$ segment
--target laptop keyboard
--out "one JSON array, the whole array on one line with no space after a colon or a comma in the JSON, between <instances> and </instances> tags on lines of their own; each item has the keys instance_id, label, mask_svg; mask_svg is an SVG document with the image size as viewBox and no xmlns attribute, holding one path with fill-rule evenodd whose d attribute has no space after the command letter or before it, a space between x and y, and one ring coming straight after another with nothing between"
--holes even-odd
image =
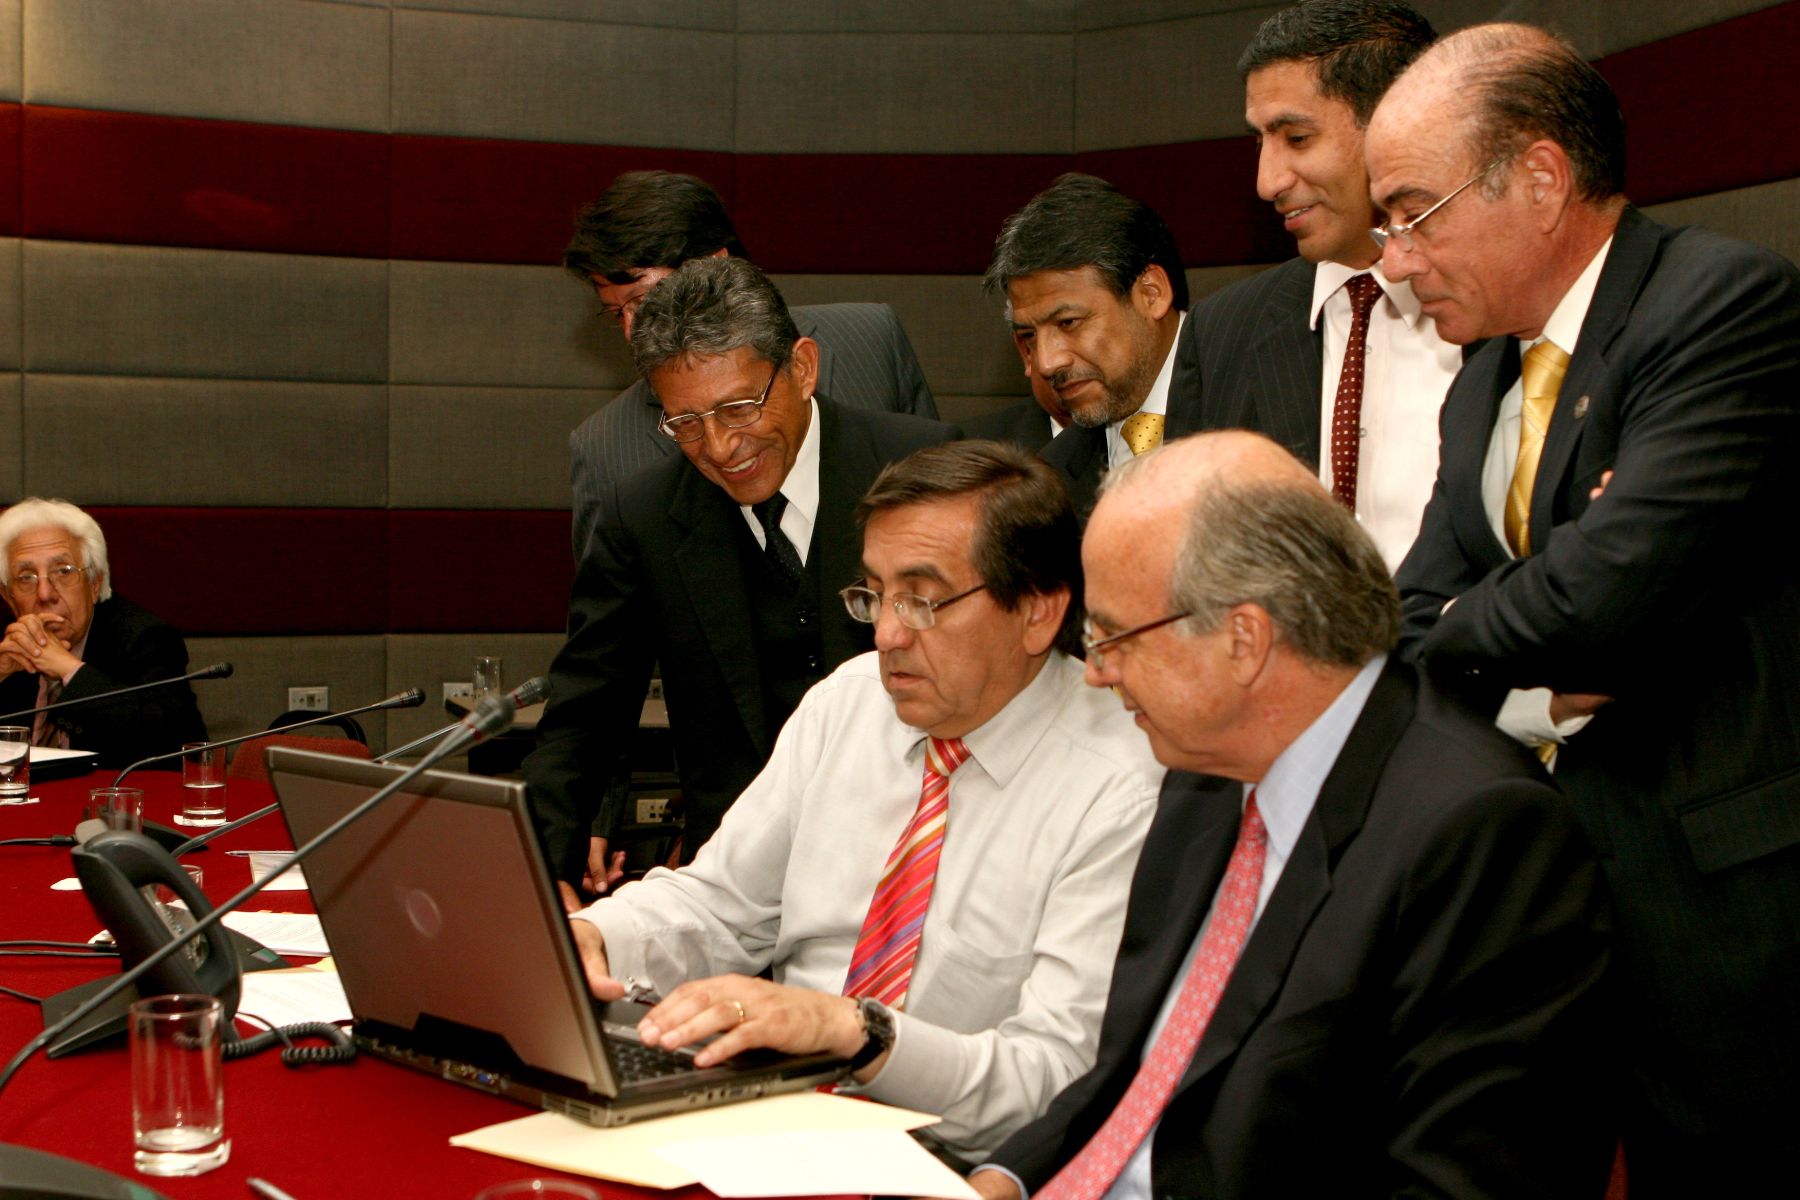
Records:
<instances>
[{"instance_id":1,"label":"laptop keyboard","mask_svg":"<svg viewBox=\"0 0 1800 1200\"><path fill-rule=\"evenodd\" d=\"M608 1042L609 1056L615 1071L622 1083L639 1083L675 1075L692 1073L696 1070L690 1052L672 1051L647 1046L639 1042L610 1038Z\"/></svg>"}]
</instances>

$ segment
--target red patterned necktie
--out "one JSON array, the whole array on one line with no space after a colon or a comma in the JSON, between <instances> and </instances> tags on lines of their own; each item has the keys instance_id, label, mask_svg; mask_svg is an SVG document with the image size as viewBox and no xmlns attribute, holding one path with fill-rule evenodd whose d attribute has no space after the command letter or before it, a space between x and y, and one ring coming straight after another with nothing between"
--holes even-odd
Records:
<instances>
[{"instance_id":1,"label":"red patterned necktie","mask_svg":"<svg viewBox=\"0 0 1800 1200\"><path fill-rule=\"evenodd\" d=\"M1356 510L1356 502L1366 342L1372 309L1382 290L1373 276L1365 273L1353 277L1344 285L1351 302L1352 318L1334 403L1330 448L1332 469L1333 493L1353 514Z\"/></svg>"},{"instance_id":2,"label":"red patterned necktie","mask_svg":"<svg viewBox=\"0 0 1800 1200\"><path fill-rule=\"evenodd\" d=\"M1250 931L1260 891L1268 838L1252 792L1245 806L1238 837L1205 932L1169 1018L1118 1105L1094 1136L1044 1187L1033 1194L1033 1200L1096 1200L1107 1192L1145 1138L1160 1119L1180 1079L1188 1067Z\"/></svg>"},{"instance_id":3,"label":"red patterned necktie","mask_svg":"<svg viewBox=\"0 0 1800 1200\"><path fill-rule=\"evenodd\" d=\"M928 738L920 803L894 848L872 900L853 953L843 994L851 996L867 995L893 1009L903 1009L946 830L950 775L971 756L963 740Z\"/></svg>"}]
</instances>

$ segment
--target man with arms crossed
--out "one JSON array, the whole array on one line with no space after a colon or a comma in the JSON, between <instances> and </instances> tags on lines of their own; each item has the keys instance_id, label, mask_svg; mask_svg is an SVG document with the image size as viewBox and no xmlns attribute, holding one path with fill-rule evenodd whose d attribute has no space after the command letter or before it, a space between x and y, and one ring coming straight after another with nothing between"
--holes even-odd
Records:
<instances>
[{"instance_id":1,"label":"man with arms crossed","mask_svg":"<svg viewBox=\"0 0 1800 1200\"><path fill-rule=\"evenodd\" d=\"M1597 1196L1604 1187L1613 1149L1600 984L1607 957L1607 911L1592 851L1530 755L1389 657L1401 622L1397 593L1372 542L1299 461L1257 434L1199 433L1112 473L1082 547L1090 615L1088 681L1117 690L1170 773L1136 873L1095 1067L996 1153L972 1179L984 1196L1063 1200L1165 1196Z\"/></svg>"},{"instance_id":2,"label":"man with arms crossed","mask_svg":"<svg viewBox=\"0 0 1800 1200\"><path fill-rule=\"evenodd\" d=\"M1386 211L1384 271L1411 284L1443 336L1457 343L1488 339L1460 373L1443 408L1441 471L1416 544L1399 573L1410 645L1427 667L1524 739L1555 746L1555 776L1603 856L1618 911L1628 1102L1625 1143L1633 1196L1741 1195L1800 1167L1800 807L1800 567L1788 552L1800 512L1800 271L1775 253L1693 228L1670 230L1632 208L1623 194L1623 120L1610 87L1569 46L1530 26L1492 25L1461 31L1424 54L1383 99L1366 138L1374 201Z\"/></svg>"},{"instance_id":3,"label":"man with arms crossed","mask_svg":"<svg viewBox=\"0 0 1800 1200\"><path fill-rule=\"evenodd\" d=\"M617 999L625 977L651 982L668 997L645 1018L645 1040L672 1048L720 1033L698 1056L702 1066L755 1046L849 1057L867 1096L944 1115L926 1134L956 1156L977 1161L1090 1065L1134 859L1143 840L1161 773L1139 733L1108 695L1085 689L1073 645L1080 575L1075 520L1061 479L1037 458L996 442L960 442L923 451L885 470L861 504L863 580L843 592L850 613L875 625L876 652L851 660L810 691L782 732L772 757L692 864L656 871L572 918L596 996Z\"/></svg>"}]
</instances>

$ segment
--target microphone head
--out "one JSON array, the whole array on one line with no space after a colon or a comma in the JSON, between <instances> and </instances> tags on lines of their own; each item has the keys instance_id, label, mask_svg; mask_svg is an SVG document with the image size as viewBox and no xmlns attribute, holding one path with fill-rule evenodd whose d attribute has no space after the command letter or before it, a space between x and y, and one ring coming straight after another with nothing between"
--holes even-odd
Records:
<instances>
[{"instance_id":1,"label":"microphone head","mask_svg":"<svg viewBox=\"0 0 1800 1200\"><path fill-rule=\"evenodd\" d=\"M546 677L538 676L529 679L519 685L507 697L516 707L521 708L538 703L548 698L551 690L550 683Z\"/></svg>"},{"instance_id":2,"label":"microphone head","mask_svg":"<svg viewBox=\"0 0 1800 1200\"><path fill-rule=\"evenodd\" d=\"M509 695L495 694L483 699L461 723L470 730L477 739L485 739L504 731L511 726L516 716L517 708Z\"/></svg>"},{"instance_id":3,"label":"microphone head","mask_svg":"<svg viewBox=\"0 0 1800 1200\"><path fill-rule=\"evenodd\" d=\"M234 665L229 662L218 662L206 668L193 677L197 679L226 678L232 676L234 672Z\"/></svg>"},{"instance_id":4,"label":"microphone head","mask_svg":"<svg viewBox=\"0 0 1800 1200\"><path fill-rule=\"evenodd\" d=\"M382 703L383 708L405 708L418 707L424 702L425 694L421 689L415 687L392 697Z\"/></svg>"}]
</instances>

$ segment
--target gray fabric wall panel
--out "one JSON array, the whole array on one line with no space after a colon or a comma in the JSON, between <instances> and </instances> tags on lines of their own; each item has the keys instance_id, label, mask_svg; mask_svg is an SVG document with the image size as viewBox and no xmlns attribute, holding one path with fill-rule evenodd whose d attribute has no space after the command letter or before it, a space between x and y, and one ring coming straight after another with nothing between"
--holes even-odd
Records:
<instances>
[{"instance_id":1,"label":"gray fabric wall panel","mask_svg":"<svg viewBox=\"0 0 1800 1200\"><path fill-rule=\"evenodd\" d=\"M1073 5L1066 0L1020 4L1015 0L958 0L957 4L936 0L736 0L738 32L977 33L1066 33L1074 30Z\"/></svg>"},{"instance_id":2,"label":"gray fabric wall panel","mask_svg":"<svg viewBox=\"0 0 1800 1200\"><path fill-rule=\"evenodd\" d=\"M1076 40L1074 144L1077 151L1100 150L1234 136L1244 132L1244 89L1235 71L1235 59L1262 20L1283 5L1269 5L1229 13L1083 33Z\"/></svg>"},{"instance_id":3,"label":"gray fabric wall panel","mask_svg":"<svg viewBox=\"0 0 1800 1200\"><path fill-rule=\"evenodd\" d=\"M1190 269L1186 272L1190 294L1190 307L1197 304L1211 294L1230 284L1249 277L1268 269L1268 265L1249 265Z\"/></svg>"},{"instance_id":4,"label":"gray fabric wall panel","mask_svg":"<svg viewBox=\"0 0 1800 1200\"><path fill-rule=\"evenodd\" d=\"M475 655L501 655L504 659L504 686L509 689L535 675L547 674L550 662L564 640L558 634L515 634L503 632L462 635L394 634L386 636L387 690L391 693L418 686L427 692L427 702L418 709L397 710L389 715L389 745L399 746L444 724L450 719L442 703L443 683L469 681Z\"/></svg>"},{"instance_id":5,"label":"gray fabric wall panel","mask_svg":"<svg viewBox=\"0 0 1800 1200\"><path fill-rule=\"evenodd\" d=\"M550 20L401 10L394 13L393 107L395 132L726 150L731 147L733 38L730 34Z\"/></svg>"},{"instance_id":6,"label":"gray fabric wall panel","mask_svg":"<svg viewBox=\"0 0 1800 1200\"><path fill-rule=\"evenodd\" d=\"M215 739L259 731L287 709L287 687L327 685L332 709L352 708L385 698L393 692L387 688L384 639L379 636L302 637L188 638L190 663L203 665L223 660L235 665L231 678L196 682L193 686L210 736ZM387 746L387 712L358 716L375 753ZM247 815L248 809L228 802L231 816ZM159 613L165 619L179 627L179 613Z\"/></svg>"},{"instance_id":7,"label":"gray fabric wall panel","mask_svg":"<svg viewBox=\"0 0 1800 1200\"><path fill-rule=\"evenodd\" d=\"M128 505L381 506L386 503L387 415L385 389L378 385L343 385L37 374L27 375L24 390L25 487L47 494L64 495L84 505Z\"/></svg>"},{"instance_id":8,"label":"gray fabric wall panel","mask_svg":"<svg viewBox=\"0 0 1800 1200\"><path fill-rule=\"evenodd\" d=\"M21 99L23 83L22 17L23 5L22 0L0 0L0 100L13 101Z\"/></svg>"},{"instance_id":9,"label":"gray fabric wall panel","mask_svg":"<svg viewBox=\"0 0 1800 1200\"><path fill-rule=\"evenodd\" d=\"M21 305L22 241L16 238L0 238L0 369L17 369L23 362Z\"/></svg>"},{"instance_id":10,"label":"gray fabric wall panel","mask_svg":"<svg viewBox=\"0 0 1800 1200\"><path fill-rule=\"evenodd\" d=\"M30 64L25 99L35 103L361 130L385 130L389 113L389 15L385 8L288 0L32 0L24 25L24 56Z\"/></svg>"},{"instance_id":11,"label":"gray fabric wall panel","mask_svg":"<svg viewBox=\"0 0 1800 1200\"><path fill-rule=\"evenodd\" d=\"M397 383L536 387L623 388L636 378L626 346L616 328L599 316L593 290L580 287L561 268L397 261L392 263L392 379Z\"/></svg>"},{"instance_id":12,"label":"gray fabric wall panel","mask_svg":"<svg viewBox=\"0 0 1800 1200\"><path fill-rule=\"evenodd\" d=\"M1595 53L1608 54L1713 24L1752 12L1777 6L1780 0L1633 0L1628 4L1598 0L1588 0L1597 17L1599 40ZM1546 0L1539 0L1540 7L1552 10L1561 7ZM1546 19L1553 17L1553 12L1545 12Z\"/></svg>"},{"instance_id":13,"label":"gray fabric wall panel","mask_svg":"<svg viewBox=\"0 0 1800 1200\"><path fill-rule=\"evenodd\" d=\"M382 381L387 374L386 263L378 260L28 240L24 245L25 365L29 370L172 376L213 376L331 381Z\"/></svg>"},{"instance_id":14,"label":"gray fabric wall panel","mask_svg":"<svg viewBox=\"0 0 1800 1200\"><path fill-rule=\"evenodd\" d=\"M1796 214L1800 212L1800 178L1747 188L1652 206L1645 210L1658 220L1673 225L1700 224L1716 231L1771 247L1800 264L1800 224L1796 224Z\"/></svg>"},{"instance_id":15,"label":"gray fabric wall panel","mask_svg":"<svg viewBox=\"0 0 1800 1200\"><path fill-rule=\"evenodd\" d=\"M570 503L568 434L590 414L613 398L617 392L587 389L516 389L398 386L390 390L388 504L402 508L438 508L567 509Z\"/></svg>"},{"instance_id":16,"label":"gray fabric wall panel","mask_svg":"<svg viewBox=\"0 0 1800 1200\"><path fill-rule=\"evenodd\" d=\"M21 378L17 373L0 374L0 503L10 504L28 493L23 490L23 423L21 393L22 389Z\"/></svg>"},{"instance_id":17,"label":"gray fabric wall panel","mask_svg":"<svg viewBox=\"0 0 1800 1200\"><path fill-rule=\"evenodd\" d=\"M749 153L1064 153L1071 149L1070 71L1075 49L1072 35L1005 34L739 34L736 149Z\"/></svg>"},{"instance_id":18,"label":"gray fabric wall panel","mask_svg":"<svg viewBox=\"0 0 1800 1200\"><path fill-rule=\"evenodd\" d=\"M940 394L935 395L940 418L945 421L954 424L972 417L1011 407L1027 397L1023 393L1006 395L962 395Z\"/></svg>"},{"instance_id":19,"label":"gray fabric wall panel","mask_svg":"<svg viewBox=\"0 0 1800 1200\"><path fill-rule=\"evenodd\" d=\"M729 32L733 27L736 0L392 0L392 8L449 11L523 17L538 17L621 25L638 25Z\"/></svg>"}]
</instances>

